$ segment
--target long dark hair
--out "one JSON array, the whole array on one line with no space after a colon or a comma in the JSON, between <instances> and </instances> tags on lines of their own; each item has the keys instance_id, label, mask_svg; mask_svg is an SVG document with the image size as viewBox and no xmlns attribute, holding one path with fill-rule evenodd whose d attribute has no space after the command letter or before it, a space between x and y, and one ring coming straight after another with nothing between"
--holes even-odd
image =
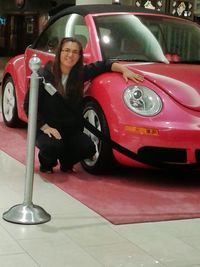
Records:
<instances>
[{"instance_id":1,"label":"long dark hair","mask_svg":"<svg viewBox=\"0 0 200 267\"><path fill-rule=\"evenodd\" d=\"M55 78L55 86L61 95L62 95L66 98L74 102L79 102L82 96L83 92L83 49L81 43L76 39L72 37L68 37L61 39L61 40L57 48L55 59L53 65L53 71ZM72 68L69 74L65 90L64 89L62 83L62 75L60 65L60 56L63 45L67 42L74 42L78 44L80 53L79 59L75 65Z\"/></svg>"}]
</instances>

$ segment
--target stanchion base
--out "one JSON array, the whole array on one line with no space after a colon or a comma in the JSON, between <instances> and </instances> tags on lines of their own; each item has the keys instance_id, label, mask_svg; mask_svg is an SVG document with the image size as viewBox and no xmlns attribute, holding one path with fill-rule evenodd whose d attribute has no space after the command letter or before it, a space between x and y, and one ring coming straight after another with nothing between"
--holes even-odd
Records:
<instances>
[{"instance_id":1,"label":"stanchion base","mask_svg":"<svg viewBox=\"0 0 200 267\"><path fill-rule=\"evenodd\" d=\"M39 206L38 206L31 204L28 205L23 203L24 204L19 204L12 207L7 211L4 213L3 214L3 219L9 222L20 224L27 224L31 225L36 224L41 224L47 222L51 219L51 217L44 209Z\"/></svg>"}]
</instances>

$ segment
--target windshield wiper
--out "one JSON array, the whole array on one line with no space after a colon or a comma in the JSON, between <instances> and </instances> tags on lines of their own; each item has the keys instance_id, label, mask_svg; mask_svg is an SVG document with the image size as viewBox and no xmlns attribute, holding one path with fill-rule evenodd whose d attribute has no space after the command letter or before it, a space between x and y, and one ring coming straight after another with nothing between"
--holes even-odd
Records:
<instances>
[{"instance_id":1,"label":"windshield wiper","mask_svg":"<svg viewBox=\"0 0 200 267\"><path fill-rule=\"evenodd\" d=\"M120 58L117 60L121 61L125 61L132 62L132 61L137 62L151 62L151 61L144 59L140 59L130 58L126 58L124 59Z\"/></svg>"},{"instance_id":2,"label":"windshield wiper","mask_svg":"<svg viewBox=\"0 0 200 267\"><path fill-rule=\"evenodd\" d=\"M107 59L112 60L120 61L135 62L147 62L151 63L149 62L160 63L168 63L167 61L157 60L144 59L130 58L114 57L110 57Z\"/></svg>"},{"instance_id":3,"label":"windshield wiper","mask_svg":"<svg viewBox=\"0 0 200 267\"><path fill-rule=\"evenodd\" d=\"M130 61L143 62L149 62L149 60L143 59L132 58L128 57L130 58L116 57L110 57L107 59L112 60L125 61L132 62Z\"/></svg>"}]
</instances>

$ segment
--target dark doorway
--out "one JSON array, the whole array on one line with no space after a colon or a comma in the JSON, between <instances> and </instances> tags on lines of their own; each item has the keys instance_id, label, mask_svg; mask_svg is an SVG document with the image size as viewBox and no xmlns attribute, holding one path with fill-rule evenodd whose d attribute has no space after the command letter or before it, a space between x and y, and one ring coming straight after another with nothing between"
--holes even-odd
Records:
<instances>
[{"instance_id":1,"label":"dark doorway","mask_svg":"<svg viewBox=\"0 0 200 267\"><path fill-rule=\"evenodd\" d=\"M1 37L5 40L2 43L1 51L1 55L0 56L11 56L23 53L26 47L31 44L36 37L38 33L38 21L37 16L29 15L31 16L13 15L8 15L6 18L6 24L4 27L4 32L2 29L2 36L3 34L5 35Z\"/></svg>"}]
</instances>

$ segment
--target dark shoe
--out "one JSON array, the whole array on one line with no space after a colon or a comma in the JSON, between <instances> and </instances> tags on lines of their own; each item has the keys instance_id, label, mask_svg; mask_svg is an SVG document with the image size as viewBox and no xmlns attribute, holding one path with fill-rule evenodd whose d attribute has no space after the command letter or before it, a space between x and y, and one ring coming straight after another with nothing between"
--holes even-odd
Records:
<instances>
[{"instance_id":1,"label":"dark shoe","mask_svg":"<svg viewBox=\"0 0 200 267\"><path fill-rule=\"evenodd\" d=\"M66 172L70 169L69 168L61 165L60 167L60 171L65 172Z\"/></svg>"},{"instance_id":2,"label":"dark shoe","mask_svg":"<svg viewBox=\"0 0 200 267\"><path fill-rule=\"evenodd\" d=\"M47 170L51 169L56 166L57 166L58 162L56 159L53 159L45 157L40 153L42 152L39 152L38 156L40 164L41 167L42 165L42 169L47 169Z\"/></svg>"},{"instance_id":3,"label":"dark shoe","mask_svg":"<svg viewBox=\"0 0 200 267\"><path fill-rule=\"evenodd\" d=\"M65 172L72 171L73 173L73 165L69 166L65 166L61 165L60 167L60 171Z\"/></svg>"},{"instance_id":4,"label":"dark shoe","mask_svg":"<svg viewBox=\"0 0 200 267\"><path fill-rule=\"evenodd\" d=\"M44 166L40 165L40 172L47 173L53 173L53 168L51 167L47 168Z\"/></svg>"}]
</instances>

